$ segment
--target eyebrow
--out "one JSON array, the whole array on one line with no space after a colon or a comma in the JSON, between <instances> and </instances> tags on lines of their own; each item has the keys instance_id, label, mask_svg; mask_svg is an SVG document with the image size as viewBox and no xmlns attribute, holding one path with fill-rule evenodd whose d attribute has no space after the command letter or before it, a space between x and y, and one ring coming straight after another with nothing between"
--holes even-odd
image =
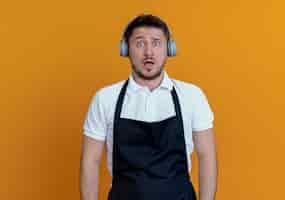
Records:
<instances>
[{"instance_id":1,"label":"eyebrow","mask_svg":"<svg viewBox=\"0 0 285 200\"><path fill-rule=\"evenodd\" d=\"M137 36L133 39L137 40L138 39L142 39L144 37L142 36Z\"/></svg>"},{"instance_id":2,"label":"eyebrow","mask_svg":"<svg viewBox=\"0 0 285 200\"><path fill-rule=\"evenodd\" d=\"M142 36L136 36L134 39L136 40L145 38ZM161 40L161 38L157 37L152 37L153 40Z\"/></svg>"}]
</instances>

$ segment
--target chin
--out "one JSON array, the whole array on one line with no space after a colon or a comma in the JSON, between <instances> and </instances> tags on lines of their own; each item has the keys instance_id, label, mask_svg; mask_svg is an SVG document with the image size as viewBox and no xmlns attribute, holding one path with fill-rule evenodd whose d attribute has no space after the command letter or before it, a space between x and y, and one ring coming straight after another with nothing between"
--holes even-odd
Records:
<instances>
[{"instance_id":1,"label":"chin","mask_svg":"<svg viewBox=\"0 0 285 200\"><path fill-rule=\"evenodd\" d=\"M138 74L139 76L140 77L146 80L153 80L159 77L162 73L162 71L157 71L153 72L147 72L143 73L143 72Z\"/></svg>"}]
</instances>

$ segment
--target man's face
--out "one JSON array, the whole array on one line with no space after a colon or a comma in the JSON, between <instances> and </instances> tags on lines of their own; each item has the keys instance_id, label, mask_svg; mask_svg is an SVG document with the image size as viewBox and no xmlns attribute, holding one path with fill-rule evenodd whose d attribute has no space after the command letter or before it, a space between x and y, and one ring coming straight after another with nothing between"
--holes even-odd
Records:
<instances>
[{"instance_id":1,"label":"man's face","mask_svg":"<svg viewBox=\"0 0 285 200\"><path fill-rule=\"evenodd\" d=\"M167 59L167 40L165 35L161 29L153 27L138 27L133 30L132 34L129 39L129 57L134 73L140 78L147 80L152 80L160 76Z\"/></svg>"}]
</instances>

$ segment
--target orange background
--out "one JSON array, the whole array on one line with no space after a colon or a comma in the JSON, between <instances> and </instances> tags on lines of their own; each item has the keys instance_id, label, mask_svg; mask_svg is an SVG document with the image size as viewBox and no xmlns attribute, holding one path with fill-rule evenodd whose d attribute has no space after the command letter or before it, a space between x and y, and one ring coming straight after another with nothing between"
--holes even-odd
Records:
<instances>
[{"instance_id":1,"label":"orange background","mask_svg":"<svg viewBox=\"0 0 285 200\"><path fill-rule=\"evenodd\" d=\"M0 83L1 95L0 102L1 140L0 191L1 199L18 200L34 200L79 199L79 167L83 121L92 96L99 88L127 77L131 69L127 59L119 57L118 44L125 25L135 16L142 13L151 13L161 16L170 26L177 44L178 56L167 61L167 72L173 77L196 84L204 90L215 114L215 130L218 148L219 171L217 199L226 200L255 199L282 199L285 161L283 157L285 138L283 125L285 109L284 74L285 33L284 22L284 1L273 0L269 1L251 0L230 1L226 0L180 1L152 0L136 1L129 0L115 1L68 1L64 0L58 1L13 0L0 2ZM106 167L106 158L104 154L100 180L100 199L106 199L110 180ZM192 177L197 189L197 164L195 156Z\"/></svg>"}]
</instances>

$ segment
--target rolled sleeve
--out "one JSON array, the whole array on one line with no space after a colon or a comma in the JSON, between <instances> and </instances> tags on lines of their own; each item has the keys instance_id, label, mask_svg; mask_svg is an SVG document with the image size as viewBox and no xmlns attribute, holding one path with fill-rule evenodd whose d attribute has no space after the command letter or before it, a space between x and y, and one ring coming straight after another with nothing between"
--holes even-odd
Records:
<instances>
[{"instance_id":1,"label":"rolled sleeve","mask_svg":"<svg viewBox=\"0 0 285 200\"><path fill-rule=\"evenodd\" d=\"M203 91L199 88L198 88L196 98L194 104L193 112L192 125L192 131L202 131L213 127L214 115L211 108L209 104L206 96Z\"/></svg>"},{"instance_id":2,"label":"rolled sleeve","mask_svg":"<svg viewBox=\"0 0 285 200\"><path fill-rule=\"evenodd\" d=\"M84 123L83 128L83 133L91 138L103 141L106 139L106 132L107 128L106 121L106 116L102 100L100 98L100 92L98 91L93 97L89 106Z\"/></svg>"}]
</instances>

